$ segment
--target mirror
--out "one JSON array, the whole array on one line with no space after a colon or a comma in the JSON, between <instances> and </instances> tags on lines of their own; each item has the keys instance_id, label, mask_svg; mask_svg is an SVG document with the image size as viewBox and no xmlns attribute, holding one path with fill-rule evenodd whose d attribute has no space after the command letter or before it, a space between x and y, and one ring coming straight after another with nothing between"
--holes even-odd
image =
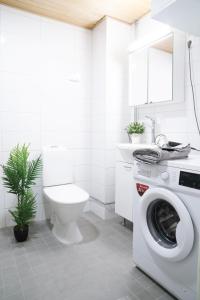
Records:
<instances>
[{"instance_id":1,"label":"mirror","mask_svg":"<svg viewBox=\"0 0 200 300\"><path fill-rule=\"evenodd\" d=\"M131 106L164 102L169 101L167 102L177 101L179 102L184 100L184 71L185 49L185 36L181 32L173 31L168 34L148 43L148 45L142 44L137 41L133 44L129 59L129 101Z\"/></svg>"},{"instance_id":2,"label":"mirror","mask_svg":"<svg viewBox=\"0 0 200 300\"><path fill-rule=\"evenodd\" d=\"M148 103L158 102L165 101L171 101L173 97L173 34L171 34L159 41L154 43L153 45L149 47L148 52L148 62L147 66L148 72L147 78L148 82Z\"/></svg>"}]
</instances>

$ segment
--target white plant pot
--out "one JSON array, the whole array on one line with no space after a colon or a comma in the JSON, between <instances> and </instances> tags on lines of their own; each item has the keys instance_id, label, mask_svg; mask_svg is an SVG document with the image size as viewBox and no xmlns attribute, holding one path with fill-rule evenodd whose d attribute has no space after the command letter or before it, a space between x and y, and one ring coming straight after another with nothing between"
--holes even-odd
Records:
<instances>
[{"instance_id":1,"label":"white plant pot","mask_svg":"<svg viewBox=\"0 0 200 300\"><path fill-rule=\"evenodd\" d=\"M142 142L142 134L132 134L130 135L132 143L135 144L141 144Z\"/></svg>"}]
</instances>

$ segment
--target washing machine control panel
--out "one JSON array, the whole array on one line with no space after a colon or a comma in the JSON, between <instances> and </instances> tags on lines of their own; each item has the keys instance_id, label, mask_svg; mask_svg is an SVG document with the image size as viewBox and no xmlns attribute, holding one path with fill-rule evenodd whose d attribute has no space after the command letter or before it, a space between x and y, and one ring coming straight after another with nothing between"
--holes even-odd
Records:
<instances>
[{"instance_id":1,"label":"washing machine control panel","mask_svg":"<svg viewBox=\"0 0 200 300\"><path fill-rule=\"evenodd\" d=\"M190 172L180 171L179 181L179 185L191 188L200 190L200 174L192 173Z\"/></svg>"}]
</instances>

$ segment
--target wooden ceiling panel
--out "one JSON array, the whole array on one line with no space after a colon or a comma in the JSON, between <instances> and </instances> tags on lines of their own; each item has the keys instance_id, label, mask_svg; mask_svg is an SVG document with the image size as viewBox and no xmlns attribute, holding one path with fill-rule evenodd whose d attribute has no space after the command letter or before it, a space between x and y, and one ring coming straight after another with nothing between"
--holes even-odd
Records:
<instances>
[{"instance_id":1,"label":"wooden ceiling panel","mask_svg":"<svg viewBox=\"0 0 200 300\"><path fill-rule=\"evenodd\" d=\"M150 10L150 0L0 0L0 3L17 8L37 14L59 20L76 25L90 29L94 27L97 22L105 16L109 16L130 24L134 22Z\"/></svg>"}]
</instances>

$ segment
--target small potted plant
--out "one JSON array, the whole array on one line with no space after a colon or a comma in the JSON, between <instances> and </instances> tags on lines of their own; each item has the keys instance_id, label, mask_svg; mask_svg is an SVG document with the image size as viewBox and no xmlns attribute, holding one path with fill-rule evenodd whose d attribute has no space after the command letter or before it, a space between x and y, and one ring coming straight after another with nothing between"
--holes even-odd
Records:
<instances>
[{"instance_id":1,"label":"small potted plant","mask_svg":"<svg viewBox=\"0 0 200 300\"><path fill-rule=\"evenodd\" d=\"M17 200L17 204L14 210L9 210L16 224L14 228L14 234L15 238L18 242L22 242L26 240L28 236L29 226L30 223L35 216L36 212L36 203L35 196L32 191L32 186L36 184L34 180L40 176L42 168L42 164L40 156L34 160L29 160L29 146L25 145L19 146L18 144L12 151L11 149L10 155L6 164L2 165L3 171L3 178L2 176L4 186L8 189L8 193L16 194Z\"/></svg>"},{"instance_id":2,"label":"small potted plant","mask_svg":"<svg viewBox=\"0 0 200 300\"><path fill-rule=\"evenodd\" d=\"M137 144L141 143L142 134L144 133L145 128L143 124L138 122L131 122L127 127L127 132L131 139L132 143Z\"/></svg>"}]
</instances>

